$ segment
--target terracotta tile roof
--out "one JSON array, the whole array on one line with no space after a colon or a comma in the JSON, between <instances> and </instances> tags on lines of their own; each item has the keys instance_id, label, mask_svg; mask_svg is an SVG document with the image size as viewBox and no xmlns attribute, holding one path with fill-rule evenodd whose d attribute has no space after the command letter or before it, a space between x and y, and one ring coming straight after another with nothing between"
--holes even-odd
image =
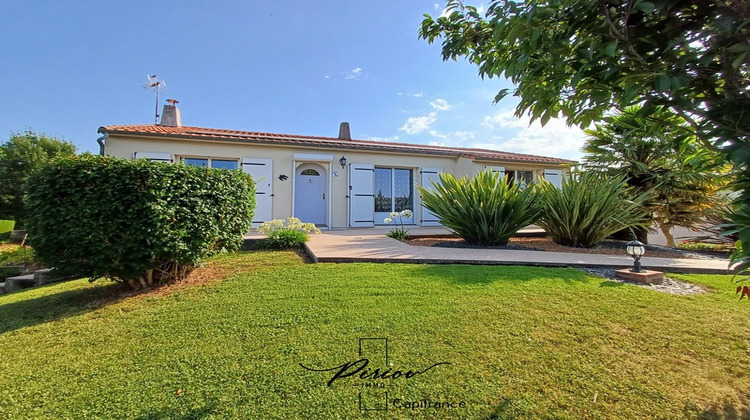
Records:
<instances>
[{"instance_id":1,"label":"terracotta tile roof","mask_svg":"<svg viewBox=\"0 0 750 420\"><path fill-rule=\"evenodd\" d=\"M573 164L577 162L564 159L507 152L483 149L463 148L365 140L349 140L336 138L312 136L255 132L183 126L177 127L155 125L113 125L100 127L98 131L102 133L113 134L126 134L162 138L175 138L211 141L225 141L254 144L272 144L336 148L343 149L428 154L469 158L474 160L501 161L512 161L555 164L560 165Z\"/></svg>"}]
</instances>

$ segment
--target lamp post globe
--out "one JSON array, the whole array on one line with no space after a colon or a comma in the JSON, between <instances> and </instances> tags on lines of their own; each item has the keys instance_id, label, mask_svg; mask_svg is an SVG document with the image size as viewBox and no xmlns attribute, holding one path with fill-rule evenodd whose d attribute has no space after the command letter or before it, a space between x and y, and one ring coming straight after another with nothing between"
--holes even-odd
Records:
<instances>
[{"instance_id":1,"label":"lamp post globe","mask_svg":"<svg viewBox=\"0 0 750 420\"><path fill-rule=\"evenodd\" d=\"M645 253L645 245L637 240L626 243L626 251L634 260L634 268L630 271L637 273L641 273L641 265L639 260Z\"/></svg>"}]
</instances>

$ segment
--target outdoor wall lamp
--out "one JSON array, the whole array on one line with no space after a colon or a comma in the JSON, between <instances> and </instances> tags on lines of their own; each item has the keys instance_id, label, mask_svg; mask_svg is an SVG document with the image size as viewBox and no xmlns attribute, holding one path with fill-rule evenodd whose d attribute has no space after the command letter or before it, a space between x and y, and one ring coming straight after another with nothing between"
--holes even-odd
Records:
<instances>
[{"instance_id":1,"label":"outdoor wall lamp","mask_svg":"<svg viewBox=\"0 0 750 420\"><path fill-rule=\"evenodd\" d=\"M347 160L343 155L339 160L339 162L341 166L342 169L344 169L346 165Z\"/></svg>"},{"instance_id":2,"label":"outdoor wall lamp","mask_svg":"<svg viewBox=\"0 0 750 420\"><path fill-rule=\"evenodd\" d=\"M631 271L635 273L641 273L641 268L640 259L645 253L645 249L644 244L636 240L627 243L626 248L627 253L634 259L634 266Z\"/></svg>"}]
</instances>

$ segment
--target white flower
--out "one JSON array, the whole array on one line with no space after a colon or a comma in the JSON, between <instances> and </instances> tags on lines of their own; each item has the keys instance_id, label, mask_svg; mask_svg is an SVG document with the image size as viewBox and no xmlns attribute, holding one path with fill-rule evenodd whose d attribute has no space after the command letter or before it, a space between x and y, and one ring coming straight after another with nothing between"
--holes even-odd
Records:
<instances>
[{"instance_id":1,"label":"white flower","mask_svg":"<svg viewBox=\"0 0 750 420\"><path fill-rule=\"evenodd\" d=\"M394 221L390 218L385 218L384 221L384 223L391 223Z\"/></svg>"},{"instance_id":2,"label":"white flower","mask_svg":"<svg viewBox=\"0 0 750 420\"><path fill-rule=\"evenodd\" d=\"M400 214L397 212L391 212L390 215L391 218L399 217Z\"/></svg>"},{"instance_id":3,"label":"white flower","mask_svg":"<svg viewBox=\"0 0 750 420\"><path fill-rule=\"evenodd\" d=\"M404 210L399 214L403 217L407 218L411 218L413 215L412 211L408 209Z\"/></svg>"},{"instance_id":4,"label":"white flower","mask_svg":"<svg viewBox=\"0 0 750 420\"><path fill-rule=\"evenodd\" d=\"M286 222L282 220L276 219L265 222L258 228L258 232L264 235L269 236L280 231L296 231L304 233L311 233L318 234L322 232L312 223L303 223L297 218L288 218Z\"/></svg>"}]
</instances>

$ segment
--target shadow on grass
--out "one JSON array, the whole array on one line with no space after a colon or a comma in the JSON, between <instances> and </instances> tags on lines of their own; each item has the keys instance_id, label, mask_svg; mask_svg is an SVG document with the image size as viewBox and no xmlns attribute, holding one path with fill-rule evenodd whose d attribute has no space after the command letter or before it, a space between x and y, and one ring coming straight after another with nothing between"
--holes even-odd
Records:
<instances>
[{"instance_id":1,"label":"shadow on grass","mask_svg":"<svg viewBox=\"0 0 750 420\"><path fill-rule=\"evenodd\" d=\"M187 279L149 289L134 291L119 283L112 283L97 287L87 287L55 293L53 284L31 289L48 293L41 296L24 299L20 296L22 300L3 304L0 299L0 334L14 330L82 314L138 295L149 294L161 296L189 287L207 284L241 272L259 272L263 270L269 270L282 265L297 264L301 263L299 257L281 253L251 251L219 255L204 266L192 272ZM26 293L30 291L21 291L15 293Z\"/></svg>"},{"instance_id":2,"label":"shadow on grass","mask_svg":"<svg viewBox=\"0 0 750 420\"><path fill-rule=\"evenodd\" d=\"M0 304L0 334L18 329L74 316L100 308L106 305L120 301L136 293L125 290L121 284L114 283L109 285L93 288L89 287L36 297L15 302ZM54 287L55 283L43 287Z\"/></svg>"},{"instance_id":3,"label":"shadow on grass","mask_svg":"<svg viewBox=\"0 0 750 420\"><path fill-rule=\"evenodd\" d=\"M136 417L137 420L156 419L190 420L195 419L202 419L208 417L213 414L218 414L214 412L217 404L213 401L198 407L191 407L185 412L176 411L172 408L167 408L160 410L155 410L143 415Z\"/></svg>"},{"instance_id":4,"label":"shadow on grass","mask_svg":"<svg viewBox=\"0 0 750 420\"><path fill-rule=\"evenodd\" d=\"M568 285L584 283L592 281L592 276L579 270L564 268L502 265L434 264L427 265L417 265L411 270L414 275L441 278L458 285L487 285L497 282L515 283L532 281L543 279L561 282Z\"/></svg>"},{"instance_id":5,"label":"shadow on grass","mask_svg":"<svg viewBox=\"0 0 750 420\"><path fill-rule=\"evenodd\" d=\"M600 284L600 287L620 287L625 286L625 283L615 281L607 280L606 281L602 281Z\"/></svg>"},{"instance_id":6,"label":"shadow on grass","mask_svg":"<svg viewBox=\"0 0 750 420\"><path fill-rule=\"evenodd\" d=\"M528 414L532 407L532 404L524 398L516 399L504 398L491 413L485 415L482 419L485 420L514 419Z\"/></svg>"},{"instance_id":7,"label":"shadow on grass","mask_svg":"<svg viewBox=\"0 0 750 420\"><path fill-rule=\"evenodd\" d=\"M715 403L709 409L701 411L692 406L685 407L685 415L691 417L701 419L725 419L729 420L740 419L750 419L750 393L746 396L741 396L740 401L741 407L737 407L737 401L734 401L727 399L721 402Z\"/></svg>"}]
</instances>

